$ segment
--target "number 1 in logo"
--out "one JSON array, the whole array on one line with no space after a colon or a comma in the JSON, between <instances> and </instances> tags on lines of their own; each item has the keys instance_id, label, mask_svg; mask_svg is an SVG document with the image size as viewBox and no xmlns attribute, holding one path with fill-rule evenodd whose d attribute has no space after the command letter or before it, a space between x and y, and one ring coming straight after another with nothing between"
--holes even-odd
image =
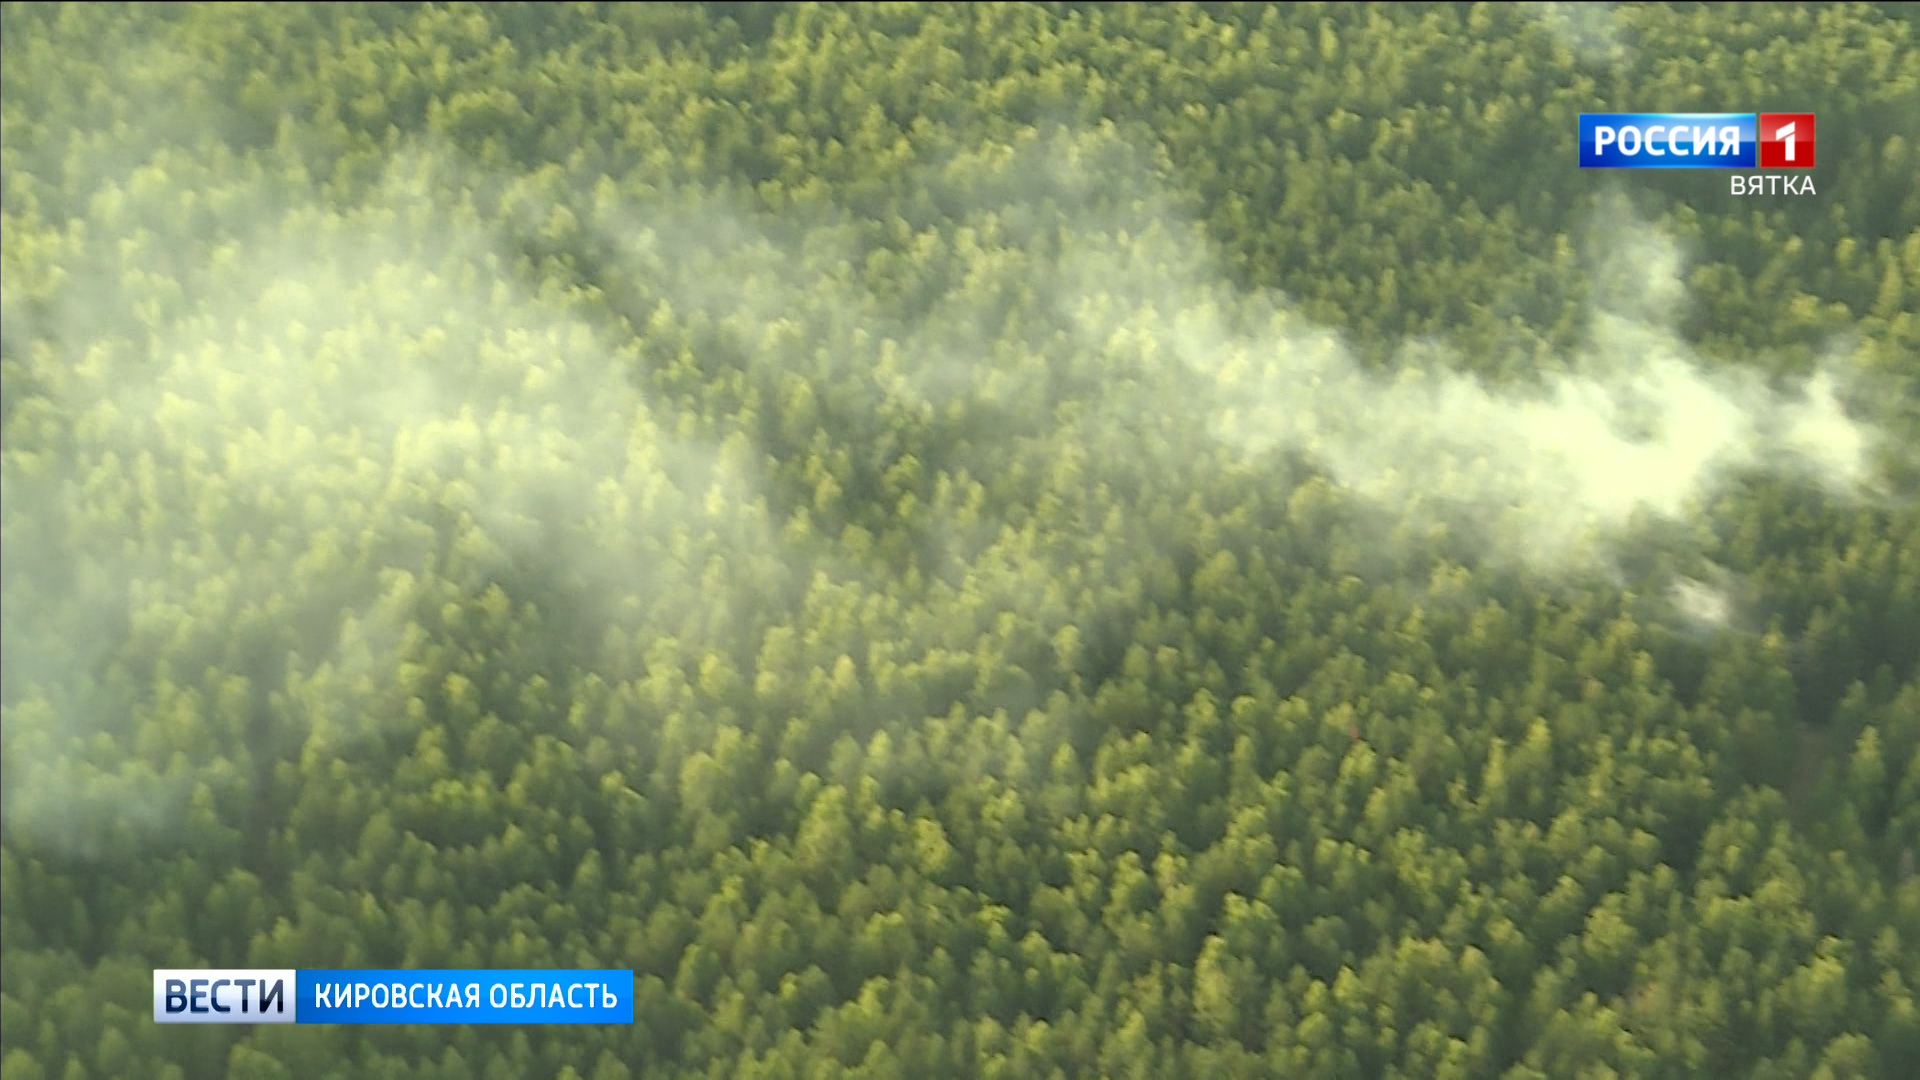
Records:
<instances>
[{"instance_id":1,"label":"number 1 in logo","mask_svg":"<svg viewBox=\"0 0 1920 1080\"><path fill-rule=\"evenodd\" d=\"M1815 117L1813 113L1760 114L1758 126L1758 163L1760 168L1813 168L1816 161Z\"/></svg>"}]
</instances>

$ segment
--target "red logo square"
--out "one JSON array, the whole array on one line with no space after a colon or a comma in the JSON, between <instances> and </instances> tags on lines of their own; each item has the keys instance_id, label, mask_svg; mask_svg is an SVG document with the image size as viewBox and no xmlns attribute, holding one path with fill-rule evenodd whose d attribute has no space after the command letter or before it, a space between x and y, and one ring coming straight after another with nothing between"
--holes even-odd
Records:
<instances>
[{"instance_id":1,"label":"red logo square","mask_svg":"<svg viewBox=\"0 0 1920 1080\"><path fill-rule=\"evenodd\" d=\"M1758 115L1758 165L1762 168L1814 168L1816 158L1815 113L1770 113Z\"/></svg>"}]
</instances>

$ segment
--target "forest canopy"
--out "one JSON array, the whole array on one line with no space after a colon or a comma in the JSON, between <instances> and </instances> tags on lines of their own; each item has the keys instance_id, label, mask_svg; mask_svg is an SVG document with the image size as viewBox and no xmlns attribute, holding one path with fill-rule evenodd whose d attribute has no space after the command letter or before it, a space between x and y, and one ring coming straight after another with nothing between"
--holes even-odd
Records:
<instances>
[{"instance_id":1,"label":"forest canopy","mask_svg":"<svg viewBox=\"0 0 1920 1080\"><path fill-rule=\"evenodd\" d=\"M1920 1047L1920 36L1909 5L884 3L0 5L0 1080L627 1077L1905 1077ZM153 967L633 968L634 1026L157 1026L150 1017ZM1579 112L1816 112L1817 194L1730 195L1723 171L1578 169Z\"/></svg>"}]
</instances>

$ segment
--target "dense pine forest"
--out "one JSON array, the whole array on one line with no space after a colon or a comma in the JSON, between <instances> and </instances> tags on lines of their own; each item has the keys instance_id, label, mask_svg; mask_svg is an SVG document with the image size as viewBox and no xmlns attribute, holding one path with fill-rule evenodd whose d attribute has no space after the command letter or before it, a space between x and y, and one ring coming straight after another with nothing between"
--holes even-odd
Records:
<instances>
[{"instance_id":1,"label":"dense pine forest","mask_svg":"<svg viewBox=\"0 0 1920 1080\"><path fill-rule=\"evenodd\" d=\"M0 848L2 1080L831 1078L1884 1078L1915 1076L1920 1022L1920 26L1901 4L89 4L1 8L4 843ZM632 1027L160 1026L151 1019L153 967L632 967ZM1577 114L1603 111L1816 112L1816 194L1731 195L1726 171L1578 169Z\"/></svg>"}]
</instances>

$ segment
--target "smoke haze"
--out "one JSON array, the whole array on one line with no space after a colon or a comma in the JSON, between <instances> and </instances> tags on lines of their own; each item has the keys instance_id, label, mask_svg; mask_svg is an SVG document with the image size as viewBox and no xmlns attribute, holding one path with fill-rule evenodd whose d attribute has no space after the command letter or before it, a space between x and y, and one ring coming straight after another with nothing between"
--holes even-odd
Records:
<instances>
[{"instance_id":1,"label":"smoke haze","mask_svg":"<svg viewBox=\"0 0 1920 1080\"><path fill-rule=\"evenodd\" d=\"M831 421L845 452L906 470L894 430L968 416L963 438L917 469L978 477L1030 463L1054 490L1172 466L1198 474L1224 460L1270 469L1275 484L1299 483L1301 466L1404 525L1401 536L1470 536L1487 557L1550 575L1607 568L1610 543L1646 520L1683 520L1739 469L1798 469L1841 493L1863 489L1876 436L1841 407L1841 366L1785 390L1697 357L1676 334L1684 261L1676 245L1616 207L1602 207L1597 233L1610 239L1589 341L1560 371L1524 387L1484 383L1438 343L1408 343L1391 371L1364 368L1336 332L1301 318L1282 296L1231 287L1202 237L1120 139L1105 131L964 155L928 180L955 215L906 244L919 258L870 246L838 210L816 207L814 228L779 230L718 199L682 195L652 206L600 191L588 203L530 181L507 181L517 229L594 238L610 251L607 280L569 289L528 284L519 242L433 195L491 183L437 152L398 154L376 196L339 214L310 192L278 216L247 200L221 226L234 237L187 270L152 242L130 247L113 313L68 308L61 324L25 326L25 306L7 302L5 336L38 350L39 402L9 422L6 452L6 822L14 834L91 852L115 829L153 835L178 826L209 766L132 753L141 724L170 709L204 717L210 744L276 754L256 734L262 709L299 745L341 751L408 720L421 620L508 581L613 678L638 676L663 637L750 656L787 596L886 573L849 541L830 477L791 491L770 478L786 466L695 404L701 392ZM1020 509L1005 506L970 539L934 541L967 575L990 580L999 561L1035 557L1001 535ZM101 657L179 651L245 679L202 685L199 671L100 671ZM1679 582L1674 601L1699 623L1725 625L1726 607L1698 583ZM141 206L136 189L105 224L165 231L167 207ZM968 501L961 484L930 511L954 522ZM778 521L772 505L802 507L819 532ZM993 611L950 612L956 641ZM89 656L52 652L43 640L99 642Z\"/></svg>"}]
</instances>

